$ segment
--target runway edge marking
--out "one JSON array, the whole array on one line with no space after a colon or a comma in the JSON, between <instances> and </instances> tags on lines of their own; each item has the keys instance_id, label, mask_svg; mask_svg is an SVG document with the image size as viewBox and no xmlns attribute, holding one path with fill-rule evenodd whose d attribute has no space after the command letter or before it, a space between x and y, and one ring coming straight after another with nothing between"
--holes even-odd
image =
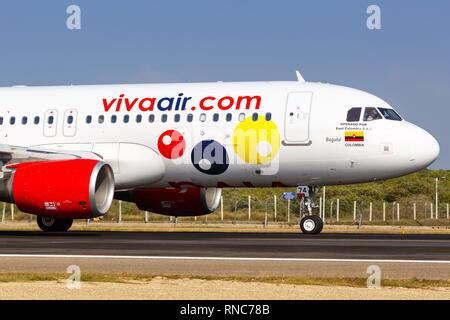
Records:
<instances>
[{"instance_id":1,"label":"runway edge marking","mask_svg":"<svg viewBox=\"0 0 450 320\"><path fill-rule=\"evenodd\" d=\"M222 261L258 261L291 262L346 262L353 263L370 263L374 262L381 263L411 263L434 264L450 264L450 260L397 260L375 259L331 259L309 258L258 258L236 257L199 257L177 256L125 256L103 255L56 255L34 254L0 254L0 258L69 258L92 259L101 259L146 260L199 260Z\"/></svg>"}]
</instances>

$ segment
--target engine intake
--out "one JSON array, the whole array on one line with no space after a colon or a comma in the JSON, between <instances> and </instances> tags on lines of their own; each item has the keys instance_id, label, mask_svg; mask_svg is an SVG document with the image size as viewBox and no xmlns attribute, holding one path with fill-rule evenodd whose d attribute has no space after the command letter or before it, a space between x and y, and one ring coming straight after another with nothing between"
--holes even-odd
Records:
<instances>
[{"instance_id":1,"label":"engine intake","mask_svg":"<svg viewBox=\"0 0 450 320\"><path fill-rule=\"evenodd\" d=\"M86 219L101 216L107 213L112 203L114 194L114 176L111 167L102 161L84 159L20 163L6 167L12 170L10 176L2 186L0 194L1 200L16 204L21 211L32 214L56 218Z\"/></svg>"}]
</instances>

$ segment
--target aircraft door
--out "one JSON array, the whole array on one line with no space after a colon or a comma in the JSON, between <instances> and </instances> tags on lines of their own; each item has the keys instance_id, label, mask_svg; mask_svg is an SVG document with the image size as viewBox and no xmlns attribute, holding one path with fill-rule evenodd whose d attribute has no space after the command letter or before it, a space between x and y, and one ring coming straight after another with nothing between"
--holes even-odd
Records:
<instances>
[{"instance_id":1,"label":"aircraft door","mask_svg":"<svg viewBox=\"0 0 450 320\"><path fill-rule=\"evenodd\" d=\"M311 107L313 94L312 92L292 92L288 94L285 117L285 139L284 143L297 145L300 144L310 144L310 131L309 133Z\"/></svg>"}]
</instances>

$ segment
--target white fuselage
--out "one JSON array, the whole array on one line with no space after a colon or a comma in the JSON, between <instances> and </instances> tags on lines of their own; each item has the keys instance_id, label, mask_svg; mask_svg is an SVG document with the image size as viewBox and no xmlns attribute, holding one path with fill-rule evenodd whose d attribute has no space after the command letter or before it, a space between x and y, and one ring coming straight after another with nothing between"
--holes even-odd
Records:
<instances>
[{"instance_id":1,"label":"white fuselage","mask_svg":"<svg viewBox=\"0 0 450 320\"><path fill-rule=\"evenodd\" d=\"M93 153L92 157L100 156L113 167L117 191L139 187L164 187L188 185L215 187L256 187L347 184L381 180L401 176L426 168L436 159L439 153L439 145L431 135L411 123L384 118L364 120L366 108L393 109L386 102L368 93L348 88L325 84L294 82L251 82L237 83L161 84L41 87L17 87L0 89L0 144L49 150ZM361 116L355 121L348 121L349 110L361 108ZM162 136L170 131L171 137Z\"/></svg>"}]
</instances>

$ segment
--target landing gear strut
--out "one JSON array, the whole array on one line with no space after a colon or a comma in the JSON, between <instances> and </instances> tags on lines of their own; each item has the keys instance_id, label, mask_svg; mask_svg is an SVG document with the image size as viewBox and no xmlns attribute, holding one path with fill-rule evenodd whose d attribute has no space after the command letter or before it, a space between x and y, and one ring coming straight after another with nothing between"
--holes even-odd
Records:
<instances>
[{"instance_id":1,"label":"landing gear strut","mask_svg":"<svg viewBox=\"0 0 450 320\"><path fill-rule=\"evenodd\" d=\"M69 230L72 225L73 221L73 219L59 219L47 217L38 216L37 219L37 223L40 229L45 232L64 232Z\"/></svg>"},{"instance_id":2,"label":"landing gear strut","mask_svg":"<svg viewBox=\"0 0 450 320\"><path fill-rule=\"evenodd\" d=\"M297 192L301 199L300 205L301 219L299 225L302 233L307 234L317 234L321 233L324 224L322 218L313 214L312 209L316 207L314 202L315 194L318 192L319 188L317 187L302 186L297 188Z\"/></svg>"}]
</instances>

